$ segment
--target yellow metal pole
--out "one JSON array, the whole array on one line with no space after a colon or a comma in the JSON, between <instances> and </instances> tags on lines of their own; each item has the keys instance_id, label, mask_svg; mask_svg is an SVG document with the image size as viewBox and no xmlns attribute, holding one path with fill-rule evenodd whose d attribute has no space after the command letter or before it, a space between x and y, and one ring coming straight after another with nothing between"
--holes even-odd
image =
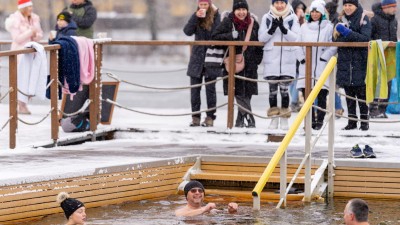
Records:
<instances>
[{"instance_id":1,"label":"yellow metal pole","mask_svg":"<svg viewBox=\"0 0 400 225\"><path fill-rule=\"evenodd\" d=\"M285 136L282 142L273 156L267 167L264 171L260 179L254 189L252 193L253 197L259 197L266 184L270 177L272 173L278 164L293 137L300 126L306 115L312 106L313 103L319 92L322 88L325 82L337 63L337 57L332 57L330 61L329 61L320 78L311 92L295 120L293 124L290 128L288 132Z\"/></svg>"}]
</instances>

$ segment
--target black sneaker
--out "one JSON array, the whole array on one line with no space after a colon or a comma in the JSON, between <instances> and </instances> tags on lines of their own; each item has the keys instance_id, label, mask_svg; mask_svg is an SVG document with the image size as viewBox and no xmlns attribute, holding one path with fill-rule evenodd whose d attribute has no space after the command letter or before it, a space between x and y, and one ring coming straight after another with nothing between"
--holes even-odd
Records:
<instances>
[{"instance_id":1,"label":"black sneaker","mask_svg":"<svg viewBox=\"0 0 400 225\"><path fill-rule=\"evenodd\" d=\"M357 123L350 123L343 128L341 129L344 130L352 130L357 129Z\"/></svg>"},{"instance_id":2,"label":"black sneaker","mask_svg":"<svg viewBox=\"0 0 400 225\"><path fill-rule=\"evenodd\" d=\"M374 152L373 151L373 147L372 149L369 145L365 145L365 147L363 151L363 155L364 154L366 158L376 158L376 156Z\"/></svg>"},{"instance_id":3,"label":"black sneaker","mask_svg":"<svg viewBox=\"0 0 400 225\"><path fill-rule=\"evenodd\" d=\"M359 146L357 145L359 144L355 145L352 149L351 151L350 149L351 157L354 158L364 158L365 156L363 152Z\"/></svg>"}]
</instances>

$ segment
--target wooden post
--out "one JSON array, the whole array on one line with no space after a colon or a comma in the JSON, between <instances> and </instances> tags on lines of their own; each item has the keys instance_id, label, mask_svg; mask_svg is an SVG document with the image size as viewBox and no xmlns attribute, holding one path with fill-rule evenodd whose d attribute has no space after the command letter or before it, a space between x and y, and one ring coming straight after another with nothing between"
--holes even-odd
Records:
<instances>
[{"instance_id":1,"label":"wooden post","mask_svg":"<svg viewBox=\"0 0 400 225\"><path fill-rule=\"evenodd\" d=\"M312 106L310 110L309 110L305 119L305 134L306 132L305 139L305 154L309 154L309 156L305 163L305 182L304 180L305 185L304 200L306 202L310 202L311 200L311 164L311 158L312 160L311 153L311 118L312 118L311 114L313 110ZM306 69L305 73L306 77L305 84L305 97L304 95L305 100L307 99L311 91L312 65L312 47L307 45L306 50Z\"/></svg>"},{"instance_id":2,"label":"wooden post","mask_svg":"<svg viewBox=\"0 0 400 225\"><path fill-rule=\"evenodd\" d=\"M234 105L235 85L235 72L236 64L235 66L236 60L236 51L235 46L229 46L229 57L228 86L228 108L227 123L227 127L228 129L232 129L233 125L234 115Z\"/></svg>"},{"instance_id":3,"label":"wooden post","mask_svg":"<svg viewBox=\"0 0 400 225\"><path fill-rule=\"evenodd\" d=\"M93 81L90 83L89 88L89 97L92 101L89 107L90 113L90 129L93 133L97 130L97 126L99 121L99 102L100 86L100 82L102 58L102 44L96 44L95 47L95 75ZM95 141L96 137L94 137L91 141Z\"/></svg>"},{"instance_id":4,"label":"wooden post","mask_svg":"<svg viewBox=\"0 0 400 225\"><path fill-rule=\"evenodd\" d=\"M9 85L12 89L10 93L9 102L9 111L11 119L11 120L9 124L9 137L10 135L9 145L10 149L15 149L16 145L16 134L18 117L17 106L18 97L17 76L17 55L11 55L13 56L9 56Z\"/></svg>"},{"instance_id":5,"label":"wooden post","mask_svg":"<svg viewBox=\"0 0 400 225\"><path fill-rule=\"evenodd\" d=\"M311 46L307 46L306 49L306 55L305 76L305 94L304 99L305 101L308 97L311 91L312 77L312 48Z\"/></svg>"},{"instance_id":6,"label":"wooden post","mask_svg":"<svg viewBox=\"0 0 400 225\"><path fill-rule=\"evenodd\" d=\"M54 143L56 143L59 137L58 107L58 67L57 50L50 50L50 80L54 80L53 81L50 86L51 98L51 107L53 110L51 113L51 139L52 137Z\"/></svg>"}]
</instances>

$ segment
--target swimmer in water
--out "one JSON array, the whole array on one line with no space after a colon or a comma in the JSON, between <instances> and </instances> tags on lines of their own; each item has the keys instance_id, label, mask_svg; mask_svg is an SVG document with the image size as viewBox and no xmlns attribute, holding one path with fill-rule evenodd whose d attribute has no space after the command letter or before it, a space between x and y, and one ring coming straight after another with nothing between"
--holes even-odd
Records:
<instances>
[{"instance_id":1,"label":"swimmer in water","mask_svg":"<svg viewBox=\"0 0 400 225\"><path fill-rule=\"evenodd\" d=\"M60 205L63 210L68 221L66 225L84 225L86 221L86 216L84 204L78 200L69 197L68 193L64 192L60 192L57 197L57 201Z\"/></svg>"},{"instance_id":2,"label":"swimmer in water","mask_svg":"<svg viewBox=\"0 0 400 225\"><path fill-rule=\"evenodd\" d=\"M176 210L175 212L176 216L195 216L214 211L217 211L215 203L209 203L204 205L203 199L204 201L205 190L203 186L200 182L196 181L191 181L185 185L184 190L185 196L187 200L187 205L183 207ZM236 213L238 209L238 204L233 202L228 204L228 209L227 209L229 213Z\"/></svg>"}]
</instances>

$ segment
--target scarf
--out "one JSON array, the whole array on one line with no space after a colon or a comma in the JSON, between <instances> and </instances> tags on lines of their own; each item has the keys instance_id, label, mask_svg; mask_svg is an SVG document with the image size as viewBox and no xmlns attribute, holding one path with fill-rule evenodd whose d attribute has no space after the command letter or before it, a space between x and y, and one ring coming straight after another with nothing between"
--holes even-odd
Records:
<instances>
[{"instance_id":1,"label":"scarf","mask_svg":"<svg viewBox=\"0 0 400 225\"><path fill-rule=\"evenodd\" d=\"M242 31L247 30L251 22L250 14L248 12L248 14L244 20L241 20L234 15L233 16L233 22L237 31L239 32Z\"/></svg>"},{"instance_id":2,"label":"scarf","mask_svg":"<svg viewBox=\"0 0 400 225\"><path fill-rule=\"evenodd\" d=\"M290 12L291 7L289 3L285 6L287 7L282 11L277 11L275 7L272 5L271 4L270 9L273 15L278 18L280 17L285 18L289 15L291 11Z\"/></svg>"}]
</instances>

